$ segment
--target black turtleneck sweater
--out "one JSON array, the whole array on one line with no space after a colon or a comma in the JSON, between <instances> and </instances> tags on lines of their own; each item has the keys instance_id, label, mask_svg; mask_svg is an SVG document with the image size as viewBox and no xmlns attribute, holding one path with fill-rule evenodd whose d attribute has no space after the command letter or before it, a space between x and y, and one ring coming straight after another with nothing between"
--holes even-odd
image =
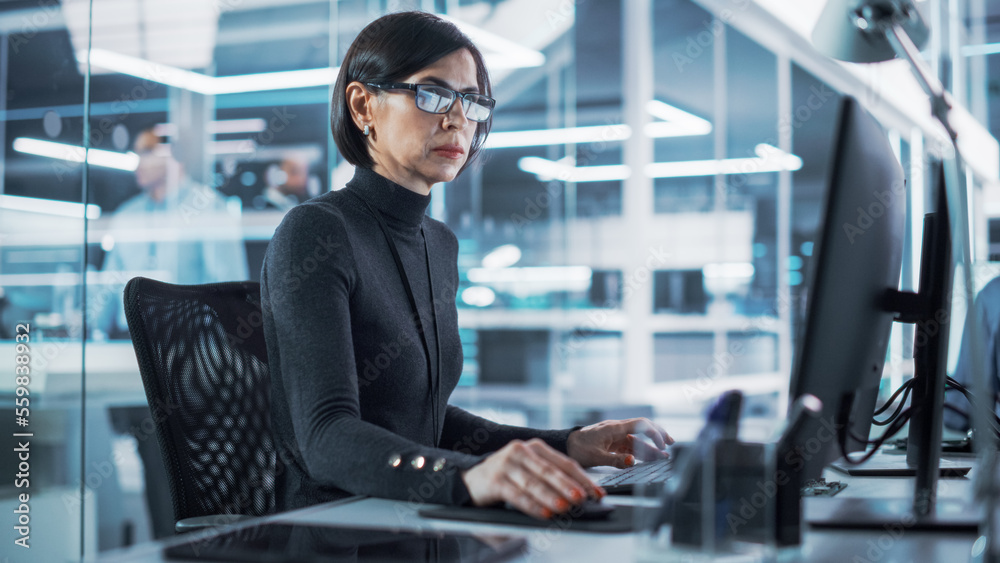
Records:
<instances>
[{"instance_id":1,"label":"black turtleneck sweater","mask_svg":"<svg viewBox=\"0 0 1000 563\"><path fill-rule=\"evenodd\" d=\"M400 186L367 169L359 168L345 189L322 195L288 211L268 246L261 277L262 305L271 376L272 425L280 462L276 480L277 509L285 510L356 494L420 502L463 505L471 499L459 473L512 440L539 437L563 453L570 430L547 431L499 425L446 403L462 372L463 358L457 323L458 241L448 226L425 215L430 199ZM399 252L424 328L424 341L387 241L378 222L362 198L381 214Z\"/></svg>"}]
</instances>

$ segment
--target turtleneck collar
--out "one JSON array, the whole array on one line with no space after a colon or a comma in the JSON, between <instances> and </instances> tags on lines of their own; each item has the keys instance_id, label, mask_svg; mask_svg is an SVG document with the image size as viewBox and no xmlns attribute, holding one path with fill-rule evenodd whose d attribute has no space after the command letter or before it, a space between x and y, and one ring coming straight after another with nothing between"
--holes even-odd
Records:
<instances>
[{"instance_id":1,"label":"turtleneck collar","mask_svg":"<svg viewBox=\"0 0 1000 563\"><path fill-rule=\"evenodd\" d=\"M355 174L351 181L346 184L346 188L351 190L360 195L366 200L385 217L394 219L404 227L419 228L431 199L430 195L424 196L393 182L366 168L356 167ZM386 222L393 222L389 218Z\"/></svg>"}]
</instances>

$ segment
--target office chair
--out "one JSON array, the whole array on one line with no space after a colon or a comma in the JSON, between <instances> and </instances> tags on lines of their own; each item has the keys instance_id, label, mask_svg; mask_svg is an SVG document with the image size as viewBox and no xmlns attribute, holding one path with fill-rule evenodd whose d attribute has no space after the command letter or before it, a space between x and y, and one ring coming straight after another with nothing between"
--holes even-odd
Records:
<instances>
[{"instance_id":1,"label":"office chair","mask_svg":"<svg viewBox=\"0 0 1000 563\"><path fill-rule=\"evenodd\" d=\"M176 285L138 277L128 281L123 295L126 318L166 470L177 533L269 514L274 510L275 447L270 427L270 380L262 322L258 282L236 282L199 285Z\"/></svg>"}]
</instances>

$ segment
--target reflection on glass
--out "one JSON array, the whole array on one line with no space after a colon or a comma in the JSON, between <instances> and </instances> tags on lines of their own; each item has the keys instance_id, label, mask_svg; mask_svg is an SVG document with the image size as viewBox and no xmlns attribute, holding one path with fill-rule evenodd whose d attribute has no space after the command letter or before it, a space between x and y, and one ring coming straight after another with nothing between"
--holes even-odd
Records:
<instances>
[{"instance_id":1,"label":"reflection on glass","mask_svg":"<svg viewBox=\"0 0 1000 563\"><path fill-rule=\"evenodd\" d=\"M320 188L318 178L310 175L310 162L304 154L289 153L277 164L271 164L267 169L265 175L266 186L261 193L252 199L252 208L259 210L275 210L286 211L306 200L319 195Z\"/></svg>"},{"instance_id":2,"label":"reflection on glass","mask_svg":"<svg viewBox=\"0 0 1000 563\"><path fill-rule=\"evenodd\" d=\"M525 539L502 536L458 534L430 531L414 532L283 524L265 524L221 535L210 535L206 538L194 538L192 542L164 550L167 557L200 560L291 562L329 561L366 563L383 562L466 562L501 561L522 552L526 544Z\"/></svg>"}]
</instances>

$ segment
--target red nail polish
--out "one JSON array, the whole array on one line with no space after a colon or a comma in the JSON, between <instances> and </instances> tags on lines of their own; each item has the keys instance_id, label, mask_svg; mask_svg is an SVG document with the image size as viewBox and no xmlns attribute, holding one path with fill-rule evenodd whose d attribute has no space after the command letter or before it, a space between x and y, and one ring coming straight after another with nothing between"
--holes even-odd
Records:
<instances>
[{"instance_id":1,"label":"red nail polish","mask_svg":"<svg viewBox=\"0 0 1000 563\"><path fill-rule=\"evenodd\" d=\"M543 508L541 512L542 517L545 519L549 519L552 517L552 513L550 509L546 508Z\"/></svg>"}]
</instances>

